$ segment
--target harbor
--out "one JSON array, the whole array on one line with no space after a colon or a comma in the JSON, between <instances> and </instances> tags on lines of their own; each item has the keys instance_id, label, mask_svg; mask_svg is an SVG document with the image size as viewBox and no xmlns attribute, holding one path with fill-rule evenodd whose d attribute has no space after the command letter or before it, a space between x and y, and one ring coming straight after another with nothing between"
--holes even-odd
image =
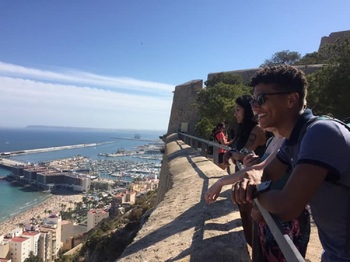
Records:
<instances>
[{"instance_id":1,"label":"harbor","mask_svg":"<svg viewBox=\"0 0 350 262\"><path fill-rule=\"evenodd\" d=\"M19 152L9 152L11 155L0 156L0 167L9 171L8 175L1 178L10 182L12 190L20 190L22 195L23 190L28 191L27 194L35 194L32 200L28 200L22 205L12 209L11 213L2 212L1 216L2 223L1 232L10 226L11 228L36 214L42 214L47 207L54 210L60 209L59 204L63 202L80 202L81 198L89 193L98 190L102 190L107 193L112 195L119 192L123 192L131 188L135 188L139 194L147 191L147 184L156 185L159 177L162 155L162 143L149 144L127 149L130 154L121 156L97 156L100 148L95 146L99 143L92 143L69 146L41 148L39 149L23 150L20 154L27 154L46 153L54 151L88 147L96 147L96 159L80 155L48 161L40 161L36 163L20 161L15 159ZM65 191L65 195L61 195L62 190ZM136 181L137 187L133 186Z\"/></svg>"},{"instance_id":2,"label":"harbor","mask_svg":"<svg viewBox=\"0 0 350 262\"><path fill-rule=\"evenodd\" d=\"M47 161L41 161L37 163L21 162L12 158L20 154L31 154L61 150L95 146L109 143L92 143L90 144L85 144L26 150L5 153L7 154L0 159L0 166L12 171L11 180L16 180L24 184L32 185L47 190L53 188L51 184L61 183L57 177L62 176L62 180L66 176L75 177L81 179L85 178L91 181L95 181L110 180L120 182L125 184L133 181L136 179L141 180L147 178L157 178L160 172L160 165L163 147L162 143L157 143L139 146L133 149L123 150L119 149L114 153L98 153L97 159L92 159L86 156L78 155L72 157ZM73 190L83 191L87 191L88 185L72 187ZM83 184L80 180L76 184ZM48 181L57 181L54 183ZM55 176L56 180L51 177Z\"/></svg>"},{"instance_id":3,"label":"harbor","mask_svg":"<svg viewBox=\"0 0 350 262\"><path fill-rule=\"evenodd\" d=\"M45 210L60 210L60 203L80 202L81 198L99 190L108 194L113 195L131 188L139 195L156 186L162 160L164 145L156 132L150 134L142 132L143 140L136 136L128 137L129 133L115 132L79 132L47 130L43 131L24 129L14 130L3 130L2 140L4 141L0 150L0 182L2 205L0 212L0 220L2 227L2 231L15 227L20 222L27 220L36 214L42 217ZM120 150L125 152L118 156L113 154Z\"/></svg>"}]
</instances>

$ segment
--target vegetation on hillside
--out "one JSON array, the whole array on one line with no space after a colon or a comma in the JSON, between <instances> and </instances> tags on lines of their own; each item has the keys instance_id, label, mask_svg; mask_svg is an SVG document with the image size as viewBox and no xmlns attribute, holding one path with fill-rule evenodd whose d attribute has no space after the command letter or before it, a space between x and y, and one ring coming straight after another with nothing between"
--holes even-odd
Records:
<instances>
[{"instance_id":1,"label":"vegetation on hillside","mask_svg":"<svg viewBox=\"0 0 350 262\"><path fill-rule=\"evenodd\" d=\"M147 194L140 198L138 198L134 206L125 214L112 219L111 218L107 218L100 222L98 226L86 233L85 241L79 253L71 256L63 256L55 260L57 262L73 262L84 261L88 262L111 261L115 261L120 256L123 251L132 241L139 229L150 214L150 210L155 206L156 200L156 191L149 191Z\"/></svg>"},{"instance_id":2,"label":"vegetation on hillside","mask_svg":"<svg viewBox=\"0 0 350 262\"><path fill-rule=\"evenodd\" d=\"M350 42L349 38L346 38L333 45L329 45L326 50L330 54L326 64L323 68L308 76L309 86L308 106L313 109L314 113L319 114L330 114L337 118L342 119L350 116L350 48Z\"/></svg>"}]
</instances>

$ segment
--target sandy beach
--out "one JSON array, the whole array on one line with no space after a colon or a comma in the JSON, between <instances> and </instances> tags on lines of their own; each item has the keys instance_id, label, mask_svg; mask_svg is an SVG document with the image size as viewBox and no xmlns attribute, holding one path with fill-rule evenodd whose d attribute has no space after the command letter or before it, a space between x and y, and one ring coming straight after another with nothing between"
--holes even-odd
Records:
<instances>
[{"instance_id":1,"label":"sandy beach","mask_svg":"<svg viewBox=\"0 0 350 262\"><path fill-rule=\"evenodd\" d=\"M71 207L73 210L75 202L81 202L84 195L82 194L76 194L74 195L51 195L49 198L28 210L15 216L4 222L0 223L0 235L5 234L18 227L18 224L25 223L29 222L32 217L38 218L36 217L40 216L40 218L46 217L50 214L44 212L49 210L53 211L61 211L61 204L65 204L67 208Z\"/></svg>"}]
</instances>

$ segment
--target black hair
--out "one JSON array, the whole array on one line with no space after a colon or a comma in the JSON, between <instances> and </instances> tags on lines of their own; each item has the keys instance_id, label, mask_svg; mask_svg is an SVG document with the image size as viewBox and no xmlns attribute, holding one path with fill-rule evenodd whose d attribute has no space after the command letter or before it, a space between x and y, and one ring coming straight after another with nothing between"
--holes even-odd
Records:
<instances>
[{"instance_id":1,"label":"black hair","mask_svg":"<svg viewBox=\"0 0 350 262\"><path fill-rule=\"evenodd\" d=\"M220 122L216 125L216 129L218 130L224 127L225 127L225 123L224 122Z\"/></svg>"},{"instance_id":2,"label":"black hair","mask_svg":"<svg viewBox=\"0 0 350 262\"><path fill-rule=\"evenodd\" d=\"M248 139L252 129L257 125L257 120L256 122L250 103L251 98L252 100L252 95L245 95L238 97L235 101L236 103L244 109L244 114L242 123L238 123L238 130L237 135L238 139L237 144L237 148L240 149L239 147L243 147Z\"/></svg>"}]
</instances>

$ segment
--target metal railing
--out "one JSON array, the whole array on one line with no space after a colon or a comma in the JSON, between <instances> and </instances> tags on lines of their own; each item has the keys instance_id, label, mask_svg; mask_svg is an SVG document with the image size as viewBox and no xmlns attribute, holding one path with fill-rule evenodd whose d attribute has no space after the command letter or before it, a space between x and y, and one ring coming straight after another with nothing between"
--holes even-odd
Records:
<instances>
[{"instance_id":1,"label":"metal railing","mask_svg":"<svg viewBox=\"0 0 350 262\"><path fill-rule=\"evenodd\" d=\"M284 233L280 227L278 223L276 223L276 218L273 216L263 207L256 198L254 201L259 209L271 231L271 232L279 246L284 256L288 262L301 262L305 261L299 251L295 246L289 235ZM231 148L214 142L203 139L183 133L179 132L179 138L187 144L193 148L201 152L203 156L208 157L207 150L209 145L213 147L213 162L217 164L218 162L218 148L222 148L228 150ZM253 261L254 259L254 253L253 255Z\"/></svg>"},{"instance_id":2,"label":"metal railing","mask_svg":"<svg viewBox=\"0 0 350 262\"><path fill-rule=\"evenodd\" d=\"M208 157L208 147L211 146L213 147L213 154L212 152L213 157L213 161L216 165L218 162L218 148L221 148L226 150L230 150L231 148L225 145L222 145L215 142L203 139L183 133L179 132L179 136L181 140L182 140L193 148L201 152L203 156Z\"/></svg>"}]
</instances>

